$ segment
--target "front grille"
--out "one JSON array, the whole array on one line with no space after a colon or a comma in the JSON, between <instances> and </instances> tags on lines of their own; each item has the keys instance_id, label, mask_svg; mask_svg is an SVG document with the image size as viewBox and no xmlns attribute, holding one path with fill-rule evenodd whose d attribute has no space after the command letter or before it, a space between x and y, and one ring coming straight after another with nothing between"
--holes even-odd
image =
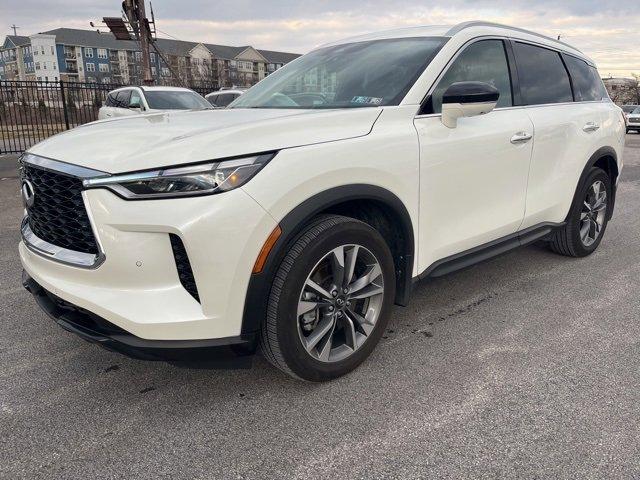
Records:
<instances>
[{"instance_id":1,"label":"front grille","mask_svg":"<svg viewBox=\"0 0 640 480\"><path fill-rule=\"evenodd\" d=\"M640 118L629 118L629 122L632 123L640 123Z\"/></svg>"},{"instance_id":2,"label":"front grille","mask_svg":"<svg viewBox=\"0 0 640 480\"><path fill-rule=\"evenodd\" d=\"M187 253L183 243L179 236L170 233L170 240L175 260L178 275L181 283L185 289L196 301L200 301L198 292L195 280Z\"/></svg>"},{"instance_id":3,"label":"front grille","mask_svg":"<svg viewBox=\"0 0 640 480\"><path fill-rule=\"evenodd\" d=\"M82 196L82 180L75 177L43 169L23 162L21 166L21 176L23 180L27 180L32 184L34 193L34 202L32 206L27 208L29 226L35 235L41 239L56 246L75 251L98 255L98 246L87 213Z\"/></svg>"}]
</instances>

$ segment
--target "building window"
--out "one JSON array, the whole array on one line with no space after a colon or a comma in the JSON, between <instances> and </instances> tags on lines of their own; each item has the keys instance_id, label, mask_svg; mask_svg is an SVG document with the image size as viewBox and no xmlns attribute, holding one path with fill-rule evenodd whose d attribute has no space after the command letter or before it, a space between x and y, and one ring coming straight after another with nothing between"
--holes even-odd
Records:
<instances>
[{"instance_id":1,"label":"building window","mask_svg":"<svg viewBox=\"0 0 640 480\"><path fill-rule=\"evenodd\" d=\"M110 83L110 79L109 77L105 77L102 79L102 83L106 84Z\"/></svg>"},{"instance_id":2,"label":"building window","mask_svg":"<svg viewBox=\"0 0 640 480\"><path fill-rule=\"evenodd\" d=\"M108 72L109 72L109 65L107 64L99 64L99 71L103 73Z\"/></svg>"},{"instance_id":3,"label":"building window","mask_svg":"<svg viewBox=\"0 0 640 480\"><path fill-rule=\"evenodd\" d=\"M35 62L35 68L36 70L40 70L40 64L39 62Z\"/></svg>"},{"instance_id":4,"label":"building window","mask_svg":"<svg viewBox=\"0 0 640 480\"><path fill-rule=\"evenodd\" d=\"M154 78L157 74L157 70L155 66L152 66L151 68L152 76L154 76Z\"/></svg>"},{"instance_id":5,"label":"building window","mask_svg":"<svg viewBox=\"0 0 640 480\"><path fill-rule=\"evenodd\" d=\"M54 46L50 46L51 54L51 55L55 55L55 53Z\"/></svg>"},{"instance_id":6,"label":"building window","mask_svg":"<svg viewBox=\"0 0 640 480\"><path fill-rule=\"evenodd\" d=\"M162 76L170 76L170 72L168 68L167 67L163 67L162 70Z\"/></svg>"},{"instance_id":7,"label":"building window","mask_svg":"<svg viewBox=\"0 0 640 480\"><path fill-rule=\"evenodd\" d=\"M142 52L138 51L136 51L135 54L135 60L137 61L141 61L142 57Z\"/></svg>"},{"instance_id":8,"label":"building window","mask_svg":"<svg viewBox=\"0 0 640 480\"><path fill-rule=\"evenodd\" d=\"M85 57L89 58L93 58L93 48L85 48Z\"/></svg>"},{"instance_id":9,"label":"building window","mask_svg":"<svg viewBox=\"0 0 640 480\"><path fill-rule=\"evenodd\" d=\"M56 70L54 69L58 68L56 67L56 63L54 61L53 63L52 66L53 64L52 69Z\"/></svg>"},{"instance_id":10,"label":"building window","mask_svg":"<svg viewBox=\"0 0 640 480\"><path fill-rule=\"evenodd\" d=\"M95 70L95 64L91 63L87 63L86 66L86 71L89 72L94 72Z\"/></svg>"},{"instance_id":11,"label":"building window","mask_svg":"<svg viewBox=\"0 0 640 480\"><path fill-rule=\"evenodd\" d=\"M156 54L152 52L151 54L150 52L150 58L151 62L155 63L156 61Z\"/></svg>"},{"instance_id":12,"label":"building window","mask_svg":"<svg viewBox=\"0 0 640 480\"><path fill-rule=\"evenodd\" d=\"M98 48L97 50L97 54L98 58L103 59L107 59L107 50L102 48Z\"/></svg>"}]
</instances>

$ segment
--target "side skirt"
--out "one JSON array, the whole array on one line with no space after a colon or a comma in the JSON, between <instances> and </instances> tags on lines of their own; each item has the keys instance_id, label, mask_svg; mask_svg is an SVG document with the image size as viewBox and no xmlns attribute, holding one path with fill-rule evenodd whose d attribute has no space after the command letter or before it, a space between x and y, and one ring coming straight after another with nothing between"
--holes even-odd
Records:
<instances>
[{"instance_id":1,"label":"side skirt","mask_svg":"<svg viewBox=\"0 0 640 480\"><path fill-rule=\"evenodd\" d=\"M460 270L503 254L515 249L529 244L548 236L556 229L565 225L565 223L542 223L488 243L448 257L437 261L430 266L413 280L415 281L427 278L435 278Z\"/></svg>"}]
</instances>

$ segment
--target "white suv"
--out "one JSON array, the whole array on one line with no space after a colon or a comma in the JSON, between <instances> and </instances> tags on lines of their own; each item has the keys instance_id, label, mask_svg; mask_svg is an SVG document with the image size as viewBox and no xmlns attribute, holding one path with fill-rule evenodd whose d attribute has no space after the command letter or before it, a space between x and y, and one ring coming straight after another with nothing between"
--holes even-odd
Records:
<instances>
[{"instance_id":1,"label":"white suv","mask_svg":"<svg viewBox=\"0 0 640 480\"><path fill-rule=\"evenodd\" d=\"M65 328L103 346L141 358L183 358L190 354L206 357L225 345L237 353L253 352L259 344L268 361L295 377L316 382L337 377L355 368L371 353L385 330L393 304L407 305L414 280L436 277L534 241L545 239L558 254L576 257L590 255L600 243L613 212L626 126L620 111L609 99L592 61L575 48L535 33L477 21L452 27L422 27L363 36L323 46L281 68L222 110L137 116L83 126L33 146L22 158L22 192L26 208L19 251L25 272L24 283L45 310ZM301 106L294 99L302 93L313 94L314 101Z\"/></svg>"},{"instance_id":2,"label":"white suv","mask_svg":"<svg viewBox=\"0 0 640 480\"><path fill-rule=\"evenodd\" d=\"M98 111L98 120L135 115L142 113L155 113L176 110L191 110L208 109L212 107L202 96L190 89L179 87L149 86L141 86L137 87L125 87L110 91L104 104Z\"/></svg>"}]
</instances>

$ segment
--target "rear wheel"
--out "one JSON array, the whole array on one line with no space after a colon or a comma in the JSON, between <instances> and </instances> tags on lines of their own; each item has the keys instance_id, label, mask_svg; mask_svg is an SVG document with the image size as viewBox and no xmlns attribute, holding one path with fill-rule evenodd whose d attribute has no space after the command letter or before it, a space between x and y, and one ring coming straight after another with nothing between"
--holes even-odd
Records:
<instances>
[{"instance_id":1,"label":"rear wheel","mask_svg":"<svg viewBox=\"0 0 640 480\"><path fill-rule=\"evenodd\" d=\"M611 195L611 180L606 172L594 166L590 171L580 190L576 195L566 225L555 232L551 239L550 248L557 253L568 256L579 257L587 256L597 249L605 232L608 221Z\"/></svg>"},{"instance_id":2,"label":"rear wheel","mask_svg":"<svg viewBox=\"0 0 640 480\"><path fill-rule=\"evenodd\" d=\"M267 314L261 333L261 348L267 360L288 374L309 381L324 381L346 374L366 359L378 342L386 326L395 292L395 277L392 255L385 241L375 229L360 221L340 216L323 216L306 228L289 250L276 274L268 301Z\"/></svg>"}]
</instances>

